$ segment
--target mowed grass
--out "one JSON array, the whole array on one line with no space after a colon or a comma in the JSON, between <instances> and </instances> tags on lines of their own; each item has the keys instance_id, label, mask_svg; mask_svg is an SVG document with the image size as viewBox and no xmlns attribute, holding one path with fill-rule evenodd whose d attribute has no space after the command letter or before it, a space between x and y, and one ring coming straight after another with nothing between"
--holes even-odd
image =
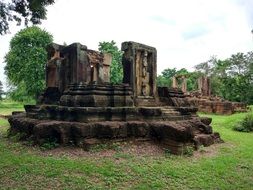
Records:
<instances>
[{"instance_id":1,"label":"mowed grass","mask_svg":"<svg viewBox=\"0 0 253 190\"><path fill-rule=\"evenodd\" d=\"M0 101L0 115L9 115L14 111L24 111L24 107L22 103L16 102L5 100L4 101Z\"/></svg>"},{"instance_id":2,"label":"mowed grass","mask_svg":"<svg viewBox=\"0 0 253 190\"><path fill-rule=\"evenodd\" d=\"M240 113L229 116L205 115L213 118L212 128L220 134L225 143L203 148L190 157L184 156L175 156L164 153L151 156L122 152L119 148L113 155L104 157L98 156L74 156L67 153L70 149L66 149L66 155L47 154L38 147L30 147L6 138L6 132L8 128L8 123L2 118L0 122L0 189L230 189L253 189L253 133L241 133L232 130L233 125L244 117L246 113Z\"/></svg>"}]
</instances>

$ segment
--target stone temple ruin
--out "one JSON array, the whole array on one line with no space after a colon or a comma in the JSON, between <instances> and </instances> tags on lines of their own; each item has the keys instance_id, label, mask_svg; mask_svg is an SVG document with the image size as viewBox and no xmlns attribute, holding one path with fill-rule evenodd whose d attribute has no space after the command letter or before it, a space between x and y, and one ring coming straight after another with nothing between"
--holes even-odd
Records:
<instances>
[{"instance_id":1,"label":"stone temple ruin","mask_svg":"<svg viewBox=\"0 0 253 190\"><path fill-rule=\"evenodd\" d=\"M206 113L227 114L232 114L236 112L246 112L247 110L247 104L240 102L233 102L229 101L217 96L213 96L211 92L211 82L209 78L205 76L203 76L198 79L198 91L196 92L191 92L188 98L189 102L193 105L198 107L198 110Z\"/></svg>"},{"instance_id":2,"label":"stone temple ruin","mask_svg":"<svg viewBox=\"0 0 253 190\"><path fill-rule=\"evenodd\" d=\"M165 87L156 88L156 67L157 53L155 48L135 42L124 42L121 49L124 53L122 62L124 73L123 84L115 85L110 84L110 66L112 58L109 54L103 54L96 51L90 50L85 46L79 43L75 43L68 46L64 46L53 44L48 48L48 61L46 65L46 89L39 98L37 105L25 105L25 113L14 114L9 118L10 126L10 135L14 135L18 133L24 134L24 139L31 139L36 143L41 144L52 139L63 145L73 144L80 147L87 149L93 144L114 141L134 139L153 141L177 154L182 153L189 146L197 149L200 145L208 146L221 140L218 133L213 133L210 123L211 123L211 118L201 118L196 115L197 108L191 107L183 92Z\"/></svg>"},{"instance_id":3,"label":"stone temple ruin","mask_svg":"<svg viewBox=\"0 0 253 190\"><path fill-rule=\"evenodd\" d=\"M177 75L172 77L172 89L169 90L173 89L184 94L184 98L183 101L179 101L174 104L178 107L184 106L197 107L199 111L207 113L226 114L232 114L236 112L247 112L247 104L240 102L233 102L229 101L217 96L213 96L211 92L211 82L209 78L205 76L203 76L199 77L197 81L198 83L198 90L196 91L188 92L187 89L187 75ZM180 83L181 81L181 85L180 87Z\"/></svg>"}]
</instances>

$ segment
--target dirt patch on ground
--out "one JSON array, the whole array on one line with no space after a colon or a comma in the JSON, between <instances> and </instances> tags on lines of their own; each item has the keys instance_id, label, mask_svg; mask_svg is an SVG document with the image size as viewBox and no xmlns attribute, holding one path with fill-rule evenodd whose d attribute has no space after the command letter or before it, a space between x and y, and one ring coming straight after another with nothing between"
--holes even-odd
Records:
<instances>
[{"instance_id":1,"label":"dirt patch on ground","mask_svg":"<svg viewBox=\"0 0 253 190\"><path fill-rule=\"evenodd\" d=\"M12 115L6 115L0 114L0 118L3 119L7 119Z\"/></svg>"},{"instance_id":2,"label":"dirt patch on ground","mask_svg":"<svg viewBox=\"0 0 253 190\"><path fill-rule=\"evenodd\" d=\"M100 147L100 146L94 147L87 151L81 148L73 147L59 147L51 150L37 151L42 156L66 157L71 159L88 158L98 159L103 158L114 158L120 162L121 158L135 157L146 157L144 156L153 157L162 157L167 156L166 149L159 145L159 143L155 143L151 141L145 141L141 142L137 141L130 141L126 142L114 143L112 145L108 145ZM215 144L208 147L200 147L200 149L194 152L191 158L195 159L199 159L203 157L213 157L218 154L221 147L227 147L232 145L225 143Z\"/></svg>"},{"instance_id":3,"label":"dirt patch on ground","mask_svg":"<svg viewBox=\"0 0 253 190\"><path fill-rule=\"evenodd\" d=\"M200 147L199 150L195 151L194 152L193 158L195 159L199 159L203 157L214 157L218 154L220 149L223 148L227 149L231 149L235 146L233 144L227 143L219 143L206 147Z\"/></svg>"},{"instance_id":4,"label":"dirt patch on ground","mask_svg":"<svg viewBox=\"0 0 253 190\"><path fill-rule=\"evenodd\" d=\"M164 149L161 147L156 143L149 141L145 141L141 142L137 141L129 141L127 142L119 142L110 144L102 145L103 146L98 145L93 147L88 151L85 150L81 148L73 147L60 147L49 150L39 151L39 154L43 156L50 156L63 157L63 156L74 159L83 157L83 158L87 157L96 159L108 157L107 158L115 157L115 155L120 153L121 154L127 156L160 156L164 155Z\"/></svg>"},{"instance_id":5,"label":"dirt patch on ground","mask_svg":"<svg viewBox=\"0 0 253 190\"><path fill-rule=\"evenodd\" d=\"M38 146L34 146L28 145L26 141L15 142L19 144L19 146L15 146L15 152L18 154L21 150L24 151L24 147L29 154L36 154L36 155L48 157L48 156L57 157L61 158L64 157L71 159L90 158L97 160L104 158L111 158L118 162L125 159L133 157L154 157L158 158L163 157L168 155L167 149L162 146L157 142L152 141L143 139L139 139L135 140L132 140L116 142L111 142L107 144L99 144L94 146L88 151L78 147L72 146L62 146L48 150ZM219 150L223 148L228 149L232 149L234 145L227 143L217 143L219 144L214 144L208 147L202 147L198 150L193 152L192 159L196 160L205 157L212 157L216 156L219 152ZM7 146L12 146L14 142L12 142L5 137L0 139L6 141Z\"/></svg>"}]
</instances>

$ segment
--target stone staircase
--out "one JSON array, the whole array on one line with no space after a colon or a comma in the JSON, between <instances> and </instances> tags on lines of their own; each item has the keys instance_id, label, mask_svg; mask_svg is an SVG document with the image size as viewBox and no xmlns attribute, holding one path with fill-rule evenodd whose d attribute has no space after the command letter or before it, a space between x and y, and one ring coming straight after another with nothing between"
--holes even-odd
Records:
<instances>
[{"instance_id":1,"label":"stone staircase","mask_svg":"<svg viewBox=\"0 0 253 190\"><path fill-rule=\"evenodd\" d=\"M189 116L191 115L182 115L181 112L178 111L177 108L170 106L165 106L167 107L163 107L161 108L162 114L162 119L165 120L175 121L178 120L183 120L191 117Z\"/></svg>"},{"instance_id":2,"label":"stone staircase","mask_svg":"<svg viewBox=\"0 0 253 190\"><path fill-rule=\"evenodd\" d=\"M25 108L27 117L33 118L37 118L38 116L38 112L39 114L40 107L35 105L25 105Z\"/></svg>"}]
</instances>

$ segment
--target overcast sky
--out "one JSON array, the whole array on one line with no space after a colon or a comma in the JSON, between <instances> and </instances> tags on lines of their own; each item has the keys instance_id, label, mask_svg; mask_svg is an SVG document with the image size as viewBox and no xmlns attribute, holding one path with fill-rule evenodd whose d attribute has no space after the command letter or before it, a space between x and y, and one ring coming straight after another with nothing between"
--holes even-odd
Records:
<instances>
[{"instance_id":1,"label":"overcast sky","mask_svg":"<svg viewBox=\"0 0 253 190\"><path fill-rule=\"evenodd\" d=\"M229 57L231 54L239 52L247 52L253 50L253 36L251 32L253 24L253 0L129 0L125 1L121 0L56 0L56 3L48 8L47 18L40 27L51 33L54 37L54 41L59 44L68 43L79 42L85 45L90 49L97 50L99 41L116 41L119 49L123 41L134 41L146 44L157 48L158 56L157 65L158 73L167 68L186 68L193 71L193 66L207 60L214 55L221 59ZM0 36L0 80L5 82L4 75L4 69L3 57L7 53L9 46L9 41L21 27L11 26L11 34Z\"/></svg>"}]
</instances>

